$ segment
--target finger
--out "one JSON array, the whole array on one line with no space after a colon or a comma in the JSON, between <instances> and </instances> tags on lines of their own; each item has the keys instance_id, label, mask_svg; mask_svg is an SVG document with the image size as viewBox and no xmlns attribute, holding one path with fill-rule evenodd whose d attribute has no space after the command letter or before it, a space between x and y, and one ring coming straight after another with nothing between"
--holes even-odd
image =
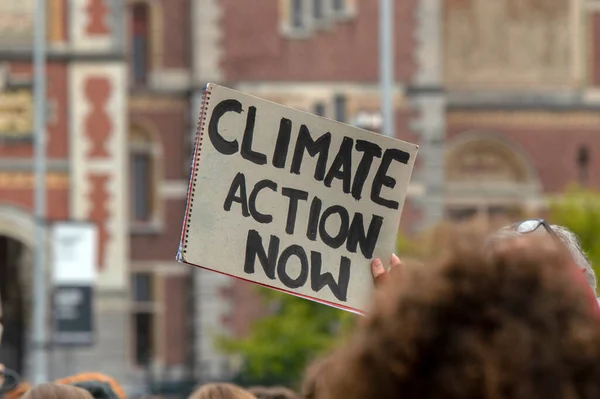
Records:
<instances>
[{"instance_id":1,"label":"finger","mask_svg":"<svg viewBox=\"0 0 600 399\"><path fill-rule=\"evenodd\" d=\"M377 258L372 261L371 266L372 271L372 275L376 284L378 285L382 283L382 281L386 278L387 274L387 273L380 259Z\"/></svg>"},{"instance_id":2,"label":"finger","mask_svg":"<svg viewBox=\"0 0 600 399\"><path fill-rule=\"evenodd\" d=\"M397 255L393 254L390 263L390 269L401 267L404 265L403 263Z\"/></svg>"},{"instance_id":3,"label":"finger","mask_svg":"<svg viewBox=\"0 0 600 399\"><path fill-rule=\"evenodd\" d=\"M371 265L373 278L377 278L386 272L384 267L380 259L376 258L377 259L374 259Z\"/></svg>"}]
</instances>

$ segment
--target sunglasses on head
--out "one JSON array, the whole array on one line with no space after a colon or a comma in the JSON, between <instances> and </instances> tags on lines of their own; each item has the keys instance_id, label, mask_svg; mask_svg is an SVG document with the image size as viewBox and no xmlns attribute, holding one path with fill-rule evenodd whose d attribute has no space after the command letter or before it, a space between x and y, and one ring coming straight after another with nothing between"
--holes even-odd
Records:
<instances>
[{"instance_id":1,"label":"sunglasses on head","mask_svg":"<svg viewBox=\"0 0 600 399\"><path fill-rule=\"evenodd\" d=\"M560 239L548 223L543 219L530 219L532 220L527 220L516 224L515 230L519 233L524 234L531 233L537 230L542 225L546 231L554 238L560 241ZM584 273L587 271L584 267L579 269Z\"/></svg>"},{"instance_id":2,"label":"sunglasses on head","mask_svg":"<svg viewBox=\"0 0 600 399\"><path fill-rule=\"evenodd\" d=\"M515 230L519 233L524 234L531 233L537 230L542 225L546 231L551 235L557 239L556 233L552 229L550 225L543 219L530 219L516 224Z\"/></svg>"}]
</instances>

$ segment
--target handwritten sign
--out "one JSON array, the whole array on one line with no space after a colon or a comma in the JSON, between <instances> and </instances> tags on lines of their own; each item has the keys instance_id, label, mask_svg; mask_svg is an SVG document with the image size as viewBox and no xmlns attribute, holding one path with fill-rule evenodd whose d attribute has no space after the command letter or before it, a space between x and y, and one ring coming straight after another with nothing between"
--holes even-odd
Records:
<instances>
[{"instance_id":1,"label":"handwritten sign","mask_svg":"<svg viewBox=\"0 0 600 399\"><path fill-rule=\"evenodd\" d=\"M418 146L291 109L210 83L207 88L201 114L190 184L188 200L178 260L351 311L362 312L368 304L373 285L369 263L375 256L389 259L394 249L400 217Z\"/></svg>"}]
</instances>

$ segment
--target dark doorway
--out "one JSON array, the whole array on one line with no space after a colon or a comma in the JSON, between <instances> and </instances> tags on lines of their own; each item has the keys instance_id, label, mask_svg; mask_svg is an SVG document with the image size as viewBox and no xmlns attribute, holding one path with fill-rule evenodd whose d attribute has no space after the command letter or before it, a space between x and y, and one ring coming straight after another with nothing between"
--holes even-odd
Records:
<instances>
[{"instance_id":1,"label":"dark doorway","mask_svg":"<svg viewBox=\"0 0 600 399\"><path fill-rule=\"evenodd\" d=\"M20 279L20 273L22 269L22 257L25 247L21 242L5 236L0 236L0 296L2 303L2 322L4 330L0 347L0 362L9 368L21 374L23 373L26 336L26 315L24 303L24 294Z\"/></svg>"}]
</instances>

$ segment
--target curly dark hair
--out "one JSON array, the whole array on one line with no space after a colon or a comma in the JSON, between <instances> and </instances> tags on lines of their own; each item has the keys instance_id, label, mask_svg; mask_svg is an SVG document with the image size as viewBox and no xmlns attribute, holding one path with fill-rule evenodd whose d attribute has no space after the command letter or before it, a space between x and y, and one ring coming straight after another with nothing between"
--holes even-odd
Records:
<instances>
[{"instance_id":1,"label":"curly dark hair","mask_svg":"<svg viewBox=\"0 0 600 399\"><path fill-rule=\"evenodd\" d=\"M586 283L564 247L550 238L533 235L507 239L483 253L470 237L468 246L458 245L452 256L443 261L420 267L408 267L405 272L389 281L376 295L373 311L365 320L349 343L334 353L325 378L327 393L318 398L353 398L488 399L504 398L529 399L600 398L600 321L597 304Z\"/></svg>"}]
</instances>

